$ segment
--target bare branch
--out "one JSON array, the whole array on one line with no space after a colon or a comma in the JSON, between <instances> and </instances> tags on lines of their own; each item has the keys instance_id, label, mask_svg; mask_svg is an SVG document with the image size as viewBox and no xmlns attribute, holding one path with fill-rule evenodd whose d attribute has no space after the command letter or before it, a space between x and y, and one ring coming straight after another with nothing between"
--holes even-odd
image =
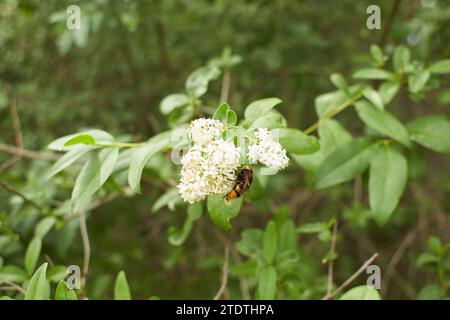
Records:
<instances>
[{"instance_id":1,"label":"bare branch","mask_svg":"<svg viewBox=\"0 0 450 320\"><path fill-rule=\"evenodd\" d=\"M333 259L329 259L328 264L328 276L327 291L327 295L330 295L332 291L333 285L334 260ZM330 252L335 252L336 250L336 244L337 236L338 224L337 220L336 220L333 226L333 232Z\"/></svg>"},{"instance_id":2,"label":"bare branch","mask_svg":"<svg viewBox=\"0 0 450 320\"><path fill-rule=\"evenodd\" d=\"M81 283L81 288L85 293L85 289L86 281L89 269L90 257L90 246L89 239L86 222L86 213L84 210L80 216L79 215L80 229L83 246L83 265Z\"/></svg>"},{"instance_id":3,"label":"bare branch","mask_svg":"<svg viewBox=\"0 0 450 320\"><path fill-rule=\"evenodd\" d=\"M1 151L22 157L33 159L40 159L52 161L59 160L60 156L55 154L43 153L29 150L23 149L13 146L1 143L0 144L0 151Z\"/></svg>"},{"instance_id":4,"label":"bare branch","mask_svg":"<svg viewBox=\"0 0 450 320\"><path fill-rule=\"evenodd\" d=\"M0 187L7 191L8 192L16 195L23 199L24 201L34 207L41 212L43 212L43 211L42 207L35 202L19 191L15 189L10 185L7 183L3 181L0 181Z\"/></svg>"},{"instance_id":5,"label":"bare branch","mask_svg":"<svg viewBox=\"0 0 450 320\"><path fill-rule=\"evenodd\" d=\"M228 243L225 247L225 254L224 263L222 271L222 282L218 292L217 293L214 298L214 300L218 300L224 293L227 287L228 277L228 269L229 253L230 249Z\"/></svg>"},{"instance_id":6,"label":"bare branch","mask_svg":"<svg viewBox=\"0 0 450 320\"><path fill-rule=\"evenodd\" d=\"M344 289L354 280L370 266L374 260L378 257L378 253L374 253L357 271L342 284L335 290L330 294L326 294L322 299L323 300L328 300L332 299L335 295Z\"/></svg>"}]
</instances>

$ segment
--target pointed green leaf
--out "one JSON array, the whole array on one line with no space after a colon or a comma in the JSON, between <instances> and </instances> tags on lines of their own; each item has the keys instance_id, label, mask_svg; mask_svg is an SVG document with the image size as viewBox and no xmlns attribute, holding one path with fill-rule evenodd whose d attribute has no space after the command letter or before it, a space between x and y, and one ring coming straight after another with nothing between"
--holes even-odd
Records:
<instances>
[{"instance_id":1,"label":"pointed green leaf","mask_svg":"<svg viewBox=\"0 0 450 320\"><path fill-rule=\"evenodd\" d=\"M55 300L78 300L77 297L76 293L73 290L69 289L67 283L63 280L61 280L58 284L56 289L55 296Z\"/></svg>"},{"instance_id":2,"label":"pointed green leaf","mask_svg":"<svg viewBox=\"0 0 450 320\"><path fill-rule=\"evenodd\" d=\"M258 287L257 289L258 299L265 300L271 300L275 298L276 293L277 273L275 267L271 266L265 266L259 271L258 280Z\"/></svg>"},{"instance_id":3,"label":"pointed green leaf","mask_svg":"<svg viewBox=\"0 0 450 320\"><path fill-rule=\"evenodd\" d=\"M349 290L342 295L339 300L381 300L381 298L377 289L370 287L366 285L362 285L353 288Z\"/></svg>"},{"instance_id":4,"label":"pointed green leaf","mask_svg":"<svg viewBox=\"0 0 450 320\"><path fill-rule=\"evenodd\" d=\"M210 66L205 66L198 69L191 73L186 81L186 90L190 96L198 98L203 95L207 92L209 82L218 78L221 73L220 69L215 66L209 65Z\"/></svg>"},{"instance_id":5,"label":"pointed green leaf","mask_svg":"<svg viewBox=\"0 0 450 320\"><path fill-rule=\"evenodd\" d=\"M131 295L127 280L124 271L120 271L116 279L114 289L114 299L117 300L131 300Z\"/></svg>"},{"instance_id":6,"label":"pointed green leaf","mask_svg":"<svg viewBox=\"0 0 450 320\"><path fill-rule=\"evenodd\" d=\"M450 73L450 59L444 59L446 60L441 60L436 62L431 65L429 69L431 73L438 74L443 74Z\"/></svg>"},{"instance_id":7,"label":"pointed green leaf","mask_svg":"<svg viewBox=\"0 0 450 320\"><path fill-rule=\"evenodd\" d=\"M189 102L189 99L185 94L177 93L165 97L161 102L159 108L162 114L166 115L170 113L176 109L186 106Z\"/></svg>"},{"instance_id":8,"label":"pointed green leaf","mask_svg":"<svg viewBox=\"0 0 450 320\"><path fill-rule=\"evenodd\" d=\"M95 139L90 135L88 134L83 134L76 136L64 143L64 146L70 146L78 144L83 144L92 145L96 143Z\"/></svg>"},{"instance_id":9,"label":"pointed green leaf","mask_svg":"<svg viewBox=\"0 0 450 320\"><path fill-rule=\"evenodd\" d=\"M387 71L380 69L372 68L368 68L366 69L362 69L358 70L353 74L353 78L357 79L378 80L393 79L394 75L391 73Z\"/></svg>"},{"instance_id":10,"label":"pointed green leaf","mask_svg":"<svg viewBox=\"0 0 450 320\"><path fill-rule=\"evenodd\" d=\"M29 275L32 275L39 257L41 251L42 243L42 238L35 236L31 241L28 246L25 255L24 262L25 268Z\"/></svg>"},{"instance_id":11,"label":"pointed green leaf","mask_svg":"<svg viewBox=\"0 0 450 320\"><path fill-rule=\"evenodd\" d=\"M119 148L113 147L103 148L100 152L92 152L88 161L86 162L76 180L72 195L72 202L75 207L79 204L84 204L87 199L88 199L104 184L111 174L115 166L119 153Z\"/></svg>"},{"instance_id":12,"label":"pointed green leaf","mask_svg":"<svg viewBox=\"0 0 450 320\"><path fill-rule=\"evenodd\" d=\"M281 103L283 101L278 98L267 98L259 100L253 102L246 107L245 114L245 119L252 120L254 120L261 117L265 115L277 105Z\"/></svg>"},{"instance_id":13,"label":"pointed green leaf","mask_svg":"<svg viewBox=\"0 0 450 320\"><path fill-rule=\"evenodd\" d=\"M208 196L207 203L208 212L212 220L224 230L230 230L231 228L230 219L238 215L240 210L243 199L243 197L229 201L230 203L229 205L225 205L223 196L218 195Z\"/></svg>"},{"instance_id":14,"label":"pointed green leaf","mask_svg":"<svg viewBox=\"0 0 450 320\"><path fill-rule=\"evenodd\" d=\"M430 72L427 70L423 70L415 72L408 77L408 85L409 91L413 93L417 93L422 90L428 81L430 77Z\"/></svg>"},{"instance_id":15,"label":"pointed green leaf","mask_svg":"<svg viewBox=\"0 0 450 320\"><path fill-rule=\"evenodd\" d=\"M169 145L170 140L172 132L171 131L167 131L154 136L148 140L142 147L136 148L133 152L128 173L128 182L130 186L136 193L140 193L140 182L143 170L145 166L148 162L154 155L162 150Z\"/></svg>"},{"instance_id":16,"label":"pointed green leaf","mask_svg":"<svg viewBox=\"0 0 450 320\"><path fill-rule=\"evenodd\" d=\"M35 229L35 236L42 238L46 237L45 236L55 224L56 220L54 217L47 217L43 219L37 224L37 225Z\"/></svg>"},{"instance_id":17,"label":"pointed green leaf","mask_svg":"<svg viewBox=\"0 0 450 320\"><path fill-rule=\"evenodd\" d=\"M181 231L178 228L174 227L169 228L168 232L169 236L169 243L175 246L179 246L183 244L186 240L190 233L192 229L194 222L200 218L202 214L202 204L197 202L188 206L187 213L187 218L185 222Z\"/></svg>"},{"instance_id":18,"label":"pointed green leaf","mask_svg":"<svg viewBox=\"0 0 450 320\"><path fill-rule=\"evenodd\" d=\"M25 300L45 300L47 290L46 273L48 263L43 263L37 270L33 275L26 289Z\"/></svg>"},{"instance_id":19,"label":"pointed green leaf","mask_svg":"<svg viewBox=\"0 0 450 320\"><path fill-rule=\"evenodd\" d=\"M276 129L275 136L278 136L280 144L285 148L288 153L299 154L310 154L315 152L320 149L320 145L317 139L313 136L309 136L297 129L289 128L279 128L281 129Z\"/></svg>"},{"instance_id":20,"label":"pointed green leaf","mask_svg":"<svg viewBox=\"0 0 450 320\"><path fill-rule=\"evenodd\" d=\"M356 109L360 118L366 125L382 134L392 138L403 144L408 147L410 147L411 143L409 139L409 136L407 131L400 121L391 114L389 112L381 110L366 101L359 101L355 103Z\"/></svg>"},{"instance_id":21,"label":"pointed green leaf","mask_svg":"<svg viewBox=\"0 0 450 320\"><path fill-rule=\"evenodd\" d=\"M65 146L66 143L72 139L78 136L83 135L88 135L92 136L95 140L96 141L113 141L114 139L112 135L105 131L96 129L92 129L94 130L88 130L84 132L80 133L71 134L66 136L61 137L55 140L48 145L48 149L53 150L59 151L66 150L70 150L76 146Z\"/></svg>"},{"instance_id":22,"label":"pointed green leaf","mask_svg":"<svg viewBox=\"0 0 450 320\"><path fill-rule=\"evenodd\" d=\"M329 155L323 162L318 169L316 174L315 181L316 188L320 189L339 184L340 183L348 181L360 174L368 167L375 145L371 139L365 138L359 138L351 141L346 144L341 146L334 152Z\"/></svg>"},{"instance_id":23,"label":"pointed green leaf","mask_svg":"<svg viewBox=\"0 0 450 320\"><path fill-rule=\"evenodd\" d=\"M378 149L370 166L369 191L369 201L371 209L374 215L374 219L381 225L387 222L391 214L395 209L404 190L407 178L407 162L403 155L390 145L385 145Z\"/></svg>"},{"instance_id":24,"label":"pointed green leaf","mask_svg":"<svg viewBox=\"0 0 450 320\"><path fill-rule=\"evenodd\" d=\"M277 250L277 232L275 222L271 221L267 224L267 226L264 233L263 242L263 253L264 257L269 264L271 264L275 257Z\"/></svg>"},{"instance_id":25,"label":"pointed green leaf","mask_svg":"<svg viewBox=\"0 0 450 320\"><path fill-rule=\"evenodd\" d=\"M85 154L91 150L95 149L96 147L95 146L83 145L78 145L73 148L66 153L60 158L57 160L50 170L47 175L47 179L48 179L55 175L69 166Z\"/></svg>"},{"instance_id":26,"label":"pointed green leaf","mask_svg":"<svg viewBox=\"0 0 450 320\"><path fill-rule=\"evenodd\" d=\"M450 136L450 122L444 115L433 115L429 116L418 118L406 126L410 134L411 140L412 140L434 151L442 153L450 153L450 139L446 138Z\"/></svg>"}]
</instances>

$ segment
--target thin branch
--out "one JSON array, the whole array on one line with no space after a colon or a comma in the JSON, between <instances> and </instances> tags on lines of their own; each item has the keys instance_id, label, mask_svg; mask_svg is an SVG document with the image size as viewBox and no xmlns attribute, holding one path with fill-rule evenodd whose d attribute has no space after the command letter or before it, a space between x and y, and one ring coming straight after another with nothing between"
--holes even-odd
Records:
<instances>
[{"instance_id":1,"label":"thin branch","mask_svg":"<svg viewBox=\"0 0 450 320\"><path fill-rule=\"evenodd\" d=\"M239 278L239 282L241 291L242 298L245 300L251 300L250 292L249 289L247 281L246 281L245 277L240 276ZM233 248L231 250L233 257L237 264L240 264L242 260L238 252Z\"/></svg>"},{"instance_id":2,"label":"thin branch","mask_svg":"<svg viewBox=\"0 0 450 320\"><path fill-rule=\"evenodd\" d=\"M230 89L231 77L231 73L229 69L226 69L223 74L222 83L221 93L220 98L220 103L224 103L228 102L229 95Z\"/></svg>"},{"instance_id":3,"label":"thin branch","mask_svg":"<svg viewBox=\"0 0 450 320\"><path fill-rule=\"evenodd\" d=\"M334 259L329 259L328 264L328 276L327 291L327 295L330 295L332 292L333 285ZM337 220L336 220L333 226L333 232L330 252L336 252L336 244L337 236L338 224Z\"/></svg>"},{"instance_id":4,"label":"thin branch","mask_svg":"<svg viewBox=\"0 0 450 320\"><path fill-rule=\"evenodd\" d=\"M10 185L7 183L3 181L0 181L0 187L7 191L8 192L16 195L23 199L24 201L32 206L41 212L43 212L43 208L35 202L19 191L15 189Z\"/></svg>"},{"instance_id":5,"label":"thin branch","mask_svg":"<svg viewBox=\"0 0 450 320\"><path fill-rule=\"evenodd\" d=\"M10 281L7 280L3 282L9 286L10 287L3 287L0 289L5 290L13 290L18 291L23 294L27 294L26 293L25 289L18 285Z\"/></svg>"},{"instance_id":6,"label":"thin branch","mask_svg":"<svg viewBox=\"0 0 450 320\"><path fill-rule=\"evenodd\" d=\"M326 294L322 299L323 300L328 300L332 299L335 295L344 289L354 280L370 266L374 260L378 257L378 253L375 253L350 277L335 290L330 294Z\"/></svg>"},{"instance_id":7,"label":"thin branch","mask_svg":"<svg viewBox=\"0 0 450 320\"><path fill-rule=\"evenodd\" d=\"M85 289L86 281L89 269L90 257L90 246L88 233L86 223L86 213L84 210L80 216L79 215L80 229L83 246L83 265L81 283L81 288L85 293Z\"/></svg>"},{"instance_id":8,"label":"thin branch","mask_svg":"<svg viewBox=\"0 0 450 320\"><path fill-rule=\"evenodd\" d=\"M10 107L10 111L13 123L13 124L15 135L16 146L20 148L23 148L23 139L20 121L17 110L16 105L16 99L13 99L11 104Z\"/></svg>"},{"instance_id":9,"label":"thin branch","mask_svg":"<svg viewBox=\"0 0 450 320\"><path fill-rule=\"evenodd\" d=\"M22 157L33 159L40 159L52 161L58 160L61 157L58 155L38 152L24 149L9 145L1 143L0 144L0 151L1 151Z\"/></svg>"},{"instance_id":10,"label":"thin branch","mask_svg":"<svg viewBox=\"0 0 450 320\"><path fill-rule=\"evenodd\" d=\"M229 255L230 249L228 243L225 247L225 254L224 263L222 271L222 282L218 292L217 293L214 298L214 300L218 300L224 293L227 287L228 279L228 269Z\"/></svg>"},{"instance_id":11,"label":"thin branch","mask_svg":"<svg viewBox=\"0 0 450 320\"><path fill-rule=\"evenodd\" d=\"M393 4L390 12L383 27L383 32L380 39L379 43L380 47L384 47L386 43L389 36L392 25L396 15L400 6L401 0L395 0Z\"/></svg>"},{"instance_id":12,"label":"thin branch","mask_svg":"<svg viewBox=\"0 0 450 320\"><path fill-rule=\"evenodd\" d=\"M386 276L384 280L384 283L382 287L382 293L385 294L388 292L389 285L391 279L395 273L397 267L409 246L413 243L417 236L418 229L414 228L403 240L394 253L386 269Z\"/></svg>"},{"instance_id":13,"label":"thin branch","mask_svg":"<svg viewBox=\"0 0 450 320\"><path fill-rule=\"evenodd\" d=\"M323 123L332 118L339 113L355 103L362 95L362 93L360 92L347 100L343 103L334 109L333 109L324 115L315 123L305 130L304 129L304 133L308 135L310 134L320 127Z\"/></svg>"}]
</instances>

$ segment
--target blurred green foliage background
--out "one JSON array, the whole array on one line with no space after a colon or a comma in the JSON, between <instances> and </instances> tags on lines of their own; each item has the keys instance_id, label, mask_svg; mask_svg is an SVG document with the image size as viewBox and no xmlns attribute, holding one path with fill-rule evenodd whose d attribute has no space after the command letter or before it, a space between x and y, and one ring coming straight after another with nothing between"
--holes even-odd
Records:
<instances>
[{"instance_id":1,"label":"blurred green foliage background","mask_svg":"<svg viewBox=\"0 0 450 320\"><path fill-rule=\"evenodd\" d=\"M137 141L145 140L168 127L157 106L164 97L183 88L186 76L228 47L243 60L231 72L230 105L240 115L249 102L274 95L284 101L279 109L292 127L304 129L316 121L313 99L320 94L332 90L328 75L338 71L350 79L353 71L369 62L368 47L376 42L389 54L397 44L410 46L414 58L427 61L450 57L450 6L447 1L429 0L377 1L381 8L382 30L368 30L366 8L374 1L261 1L189 0L147 1L105 0L67 1L1 0L0 5L0 143L15 146L16 140L11 105L15 104L20 120L24 149L43 151L51 139L86 128L97 128ZM274 177L255 203L245 205L239 217L233 220L233 230L228 234L221 232L208 218L197 221L187 242L179 248L167 242L167 228L181 225L185 219L185 208L163 209L153 214L151 209L155 201L178 176L170 167L162 167L157 158L146 170L142 195L120 195L91 211L88 222L91 251L91 262L87 285L88 296L93 299L111 298L115 274L124 269L135 299L147 297L208 299L213 297L220 285L224 241L238 241L244 228L263 228L276 212L286 209L297 225L313 221L327 221L336 215L340 221L336 278L343 281L375 251L381 255L377 262L385 273L400 247L401 259L390 274L383 298L416 299L425 285L436 284L438 275L416 265L418 255L426 250L429 237L434 234L444 243L450 241L449 216L450 202L449 157L416 148L411 150L410 174L413 178L398 208L387 225L380 227L367 218L363 177L356 182L324 191L314 191L303 169L293 164L284 175ZM50 167L49 161L24 158L0 172L0 179L14 186L43 207L56 205L69 197L75 175L68 173L48 182L42 173ZM0 189L0 252L5 264L20 264L36 220L35 209ZM314 236L300 236L299 248L305 290L289 298L321 298L326 286L326 267L320 260L329 248ZM77 219L48 234L44 241L42 262L48 259L58 265L83 264L83 252ZM392 112L406 121L417 116L435 112L449 115L450 92L448 76L443 90L432 92L423 99L414 101L404 91L395 99ZM66 29L66 8L73 3L82 9L82 33ZM339 119L351 133L361 132L362 124L352 112L339 115ZM204 99L207 105L216 106L220 95L221 81L214 81ZM238 278L232 278L229 285L231 298L241 298ZM112 183L102 190L103 199L113 192L123 192ZM0 164L8 160L11 154L0 152Z\"/></svg>"}]
</instances>

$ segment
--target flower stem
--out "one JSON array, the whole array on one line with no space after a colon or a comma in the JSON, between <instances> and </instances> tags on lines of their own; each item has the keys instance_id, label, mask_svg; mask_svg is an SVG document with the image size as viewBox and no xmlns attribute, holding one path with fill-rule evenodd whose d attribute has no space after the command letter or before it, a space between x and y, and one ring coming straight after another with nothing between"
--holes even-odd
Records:
<instances>
[{"instance_id":1,"label":"flower stem","mask_svg":"<svg viewBox=\"0 0 450 320\"><path fill-rule=\"evenodd\" d=\"M310 134L319 128L323 123L332 118L339 113L355 103L362 96L362 92L359 92L352 97L347 100L336 108L328 112L315 123L305 130L304 129L304 133L308 135Z\"/></svg>"},{"instance_id":2,"label":"flower stem","mask_svg":"<svg viewBox=\"0 0 450 320\"><path fill-rule=\"evenodd\" d=\"M131 148L140 147L144 144L140 143L129 143L114 141L107 141L103 142L96 142L94 145L101 147L110 147L127 148Z\"/></svg>"}]
</instances>

